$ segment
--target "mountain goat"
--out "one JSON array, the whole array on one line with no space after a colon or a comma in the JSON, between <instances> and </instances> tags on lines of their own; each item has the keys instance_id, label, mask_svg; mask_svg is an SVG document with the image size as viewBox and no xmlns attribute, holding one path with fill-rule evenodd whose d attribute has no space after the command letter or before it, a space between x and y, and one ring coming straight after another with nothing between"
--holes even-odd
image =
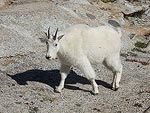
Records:
<instances>
[{"instance_id":1,"label":"mountain goat","mask_svg":"<svg viewBox=\"0 0 150 113\"><path fill-rule=\"evenodd\" d=\"M75 66L79 68L85 75L86 77L90 82L92 86L94 95L99 93L98 88L98 86L95 80L96 75L92 67L92 64L95 64L100 63L105 64L106 67L112 71L114 75L112 85L112 89L116 91L119 87L119 83L121 78L122 72L122 66L120 58L121 41L120 39L121 35L121 31L119 27L115 28L111 26L90 27L88 25L78 24L80 25L75 25L59 33L57 28L55 35L51 35L50 32L50 28L48 29L48 33L47 35L48 39L46 39L47 49L46 59L52 59L59 58L61 65L60 73L61 75L61 80L59 85L56 89L57 92L61 92L61 91L64 87L64 83L67 76L70 70L70 66Z\"/></svg>"}]
</instances>

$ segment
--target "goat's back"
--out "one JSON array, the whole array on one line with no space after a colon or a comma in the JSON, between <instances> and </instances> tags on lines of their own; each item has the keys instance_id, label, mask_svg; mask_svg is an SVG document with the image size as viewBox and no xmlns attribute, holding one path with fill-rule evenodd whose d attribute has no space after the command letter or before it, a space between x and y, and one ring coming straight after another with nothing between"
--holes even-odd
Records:
<instances>
[{"instance_id":1,"label":"goat's back","mask_svg":"<svg viewBox=\"0 0 150 113\"><path fill-rule=\"evenodd\" d=\"M79 57L83 55L86 55L92 63L93 62L99 62L103 61L104 58L108 56L116 53L117 55L120 51L120 46L121 48L120 41L120 36L118 32L114 29L112 27L106 26L94 27L90 27L86 25L77 25L70 28L65 31L66 33L64 38L62 41L64 50L65 50L67 54L71 56L75 56Z\"/></svg>"}]
</instances>

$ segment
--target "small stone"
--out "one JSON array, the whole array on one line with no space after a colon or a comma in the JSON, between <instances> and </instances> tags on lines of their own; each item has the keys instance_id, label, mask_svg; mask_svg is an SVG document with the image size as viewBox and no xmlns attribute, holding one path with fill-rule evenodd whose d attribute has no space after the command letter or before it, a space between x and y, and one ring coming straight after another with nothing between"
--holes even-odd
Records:
<instances>
[{"instance_id":1,"label":"small stone","mask_svg":"<svg viewBox=\"0 0 150 113\"><path fill-rule=\"evenodd\" d=\"M142 107L142 104L138 103L135 103L134 106L137 107Z\"/></svg>"},{"instance_id":2,"label":"small stone","mask_svg":"<svg viewBox=\"0 0 150 113\"><path fill-rule=\"evenodd\" d=\"M14 82L12 85L13 86L15 86Z\"/></svg>"},{"instance_id":3,"label":"small stone","mask_svg":"<svg viewBox=\"0 0 150 113\"><path fill-rule=\"evenodd\" d=\"M88 13L86 13L87 17L88 17L93 20L94 19L95 19L97 18L93 15Z\"/></svg>"},{"instance_id":4,"label":"small stone","mask_svg":"<svg viewBox=\"0 0 150 113\"><path fill-rule=\"evenodd\" d=\"M21 102L14 102L17 104L21 104Z\"/></svg>"},{"instance_id":5,"label":"small stone","mask_svg":"<svg viewBox=\"0 0 150 113\"><path fill-rule=\"evenodd\" d=\"M21 95L19 95L19 97L24 97Z\"/></svg>"},{"instance_id":6,"label":"small stone","mask_svg":"<svg viewBox=\"0 0 150 113\"><path fill-rule=\"evenodd\" d=\"M26 102L23 104L30 105L28 104L30 103Z\"/></svg>"},{"instance_id":7,"label":"small stone","mask_svg":"<svg viewBox=\"0 0 150 113\"><path fill-rule=\"evenodd\" d=\"M128 35L130 39L133 39L135 35L136 34L131 33Z\"/></svg>"},{"instance_id":8,"label":"small stone","mask_svg":"<svg viewBox=\"0 0 150 113\"><path fill-rule=\"evenodd\" d=\"M80 107L81 105L82 104L78 104L77 102L76 106Z\"/></svg>"},{"instance_id":9,"label":"small stone","mask_svg":"<svg viewBox=\"0 0 150 113\"><path fill-rule=\"evenodd\" d=\"M97 108L94 108L92 109L98 112L101 112L101 110Z\"/></svg>"}]
</instances>

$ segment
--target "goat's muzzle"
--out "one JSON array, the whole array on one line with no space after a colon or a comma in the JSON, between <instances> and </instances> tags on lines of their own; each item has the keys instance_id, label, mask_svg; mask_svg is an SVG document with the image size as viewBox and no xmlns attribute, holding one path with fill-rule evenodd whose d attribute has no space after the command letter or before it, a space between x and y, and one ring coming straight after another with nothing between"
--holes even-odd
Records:
<instances>
[{"instance_id":1,"label":"goat's muzzle","mask_svg":"<svg viewBox=\"0 0 150 113\"><path fill-rule=\"evenodd\" d=\"M52 58L50 56L46 56L46 60L47 58L48 60Z\"/></svg>"},{"instance_id":2,"label":"goat's muzzle","mask_svg":"<svg viewBox=\"0 0 150 113\"><path fill-rule=\"evenodd\" d=\"M53 58L50 56L46 56L46 59L49 60L55 60L56 59L57 60L59 58L55 57L57 58Z\"/></svg>"}]
</instances>

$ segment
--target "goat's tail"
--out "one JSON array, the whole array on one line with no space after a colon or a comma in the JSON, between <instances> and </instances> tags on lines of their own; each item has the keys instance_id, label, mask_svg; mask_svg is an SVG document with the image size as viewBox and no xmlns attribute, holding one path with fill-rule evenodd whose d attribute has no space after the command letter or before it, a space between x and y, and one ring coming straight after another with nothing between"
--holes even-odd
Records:
<instances>
[{"instance_id":1,"label":"goat's tail","mask_svg":"<svg viewBox=\"0 0 150 113\"><path fill-rule=\"evenodd\" d=\"M114 27L117 31L119 34L121 38L122 35L122 29L120 25L117 21L113 20L108 20L108 23Z\"/></svg>"}]
</instances>

